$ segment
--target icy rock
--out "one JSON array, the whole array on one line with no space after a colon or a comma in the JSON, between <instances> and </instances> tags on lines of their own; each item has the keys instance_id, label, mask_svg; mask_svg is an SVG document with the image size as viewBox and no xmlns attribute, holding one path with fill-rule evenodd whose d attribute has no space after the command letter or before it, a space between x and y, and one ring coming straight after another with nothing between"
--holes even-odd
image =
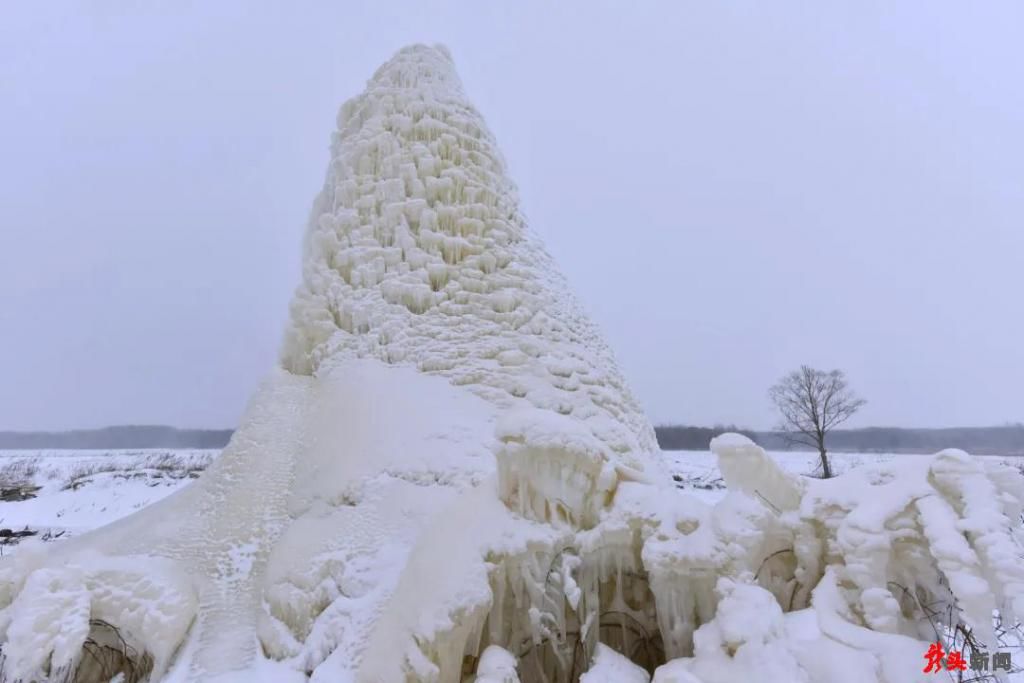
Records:
<instances>
[{"instance_id":1,"label":"icy rock","mask_svg":"<svg viewBox=\"0 0 1024 683\"><path fill-rule=\"evenodd\" d=\"M166 670L176 646L183 638L197 611L197 597L188 577L169 562L143 557L113 558L87 553L76 562L57 567L44 567L28 574L23 587L11 603L0 610L0 634L4 639L2 674L13 680L45 680L74 670L82 655L82 648L94 620L118 625L125 648L152 659L152 675L158 679Z\"/></svg>"},{"instance_id":2,"label":"icy rock","mask_svg":"<svg viewBox=\"0 0 1024 683\"><path fill-rule=\"evenodd\" d=\"M1019 473L999 470L1000 484L978 461L959 451L945 451L933 457L907 457L888 464L859 468L835 479L810 482L800 510L801 527L796 534L808 547L797 553L801 563L800 580L805 588L816 585L830 566L839 591L851 609L851 619L878 631L928 637L933 630L919 603L950 606L982 642L993 644L991 615L996 608L1007 616L1019 610L1024 589L1021 579L1024 568L1019 561L1022 545L1015 516L1021 501L1012 494L1022 478Z\"/></svg>"},{"instance_id":3,"label":"icy rock","mask_svg":"<svg viewBox=\"0 0 1024 683\"><path fill-rule=\"evenodd\" d=\"M744 584L723 578L718 581L716 590L722 597L719 603L713 625L703 629L697 645L697 649L719 647L732 656L743 646L753 644L760 646L781 638L784 633L784 624L782 610L771 594L757 586Z\"/></svg>"},{"instance_id":4,"label":"icy rock","mask_svg":"<svg viewBox=\"0 0 1024 683\"><path fill-rule=\"evenodd\" d=\"M606 512L600 525L579 536L585 565L589 556L614 558L617 571L643 572L656 609L656 624L666 656L671 659L692 654L694 631L713 617L717 602L715 587L718 577L755 577L776 594L779 600L788 600L794 585L792 548L795 535L790 523L781 518L761 501L738 492L730 494L713 506L691 497L645 484L625 482L618 486L613 506ZM641 562L633 565L629 561L638 549Z\"/></svg>"},{"instance_id":5,"label":"icy rock","mask_svg":"<svg viewBox=\"0 0 1024 683\"><path fill-rule=\"evenodd\" d=\"M929 680L917 662L928 644L908 638L877 633L850 623L840 612L846 610L829 573L823 583L827 590L815 592L815 609L784 614L771 594L755 585L722 578L716 587L721 596L715 617L699 629L695 635L696 649L693 657L676 659L658 668L653 679L655 683L728 683L751 680L821 683L856 683L866 681L897 683Z\"/></svg>"},{"instance_id":6,"label":"icy rock","mask_svg":"<svg viewBox=\"0 0 1024 683\"><path fill-rule=\"evenodd\" d=\"M6 641L4 649L4 669L10 671L13 680L39 678L45 678L48 673L43 666L56 671L72 671L81 655L81 649L89 631L90 598L84 587L81 572L45 568L33 573L13 604L5 609L4 619L11 625L6 629Z\"/></svg>"},{"instance_id":7,"label":"icy rock","mask_svg":"<svg viewBox=\"0 0 1024 683\"><path fill-rule=\"evenodd\" d=\"M503 445L497 454L502 498L522 514L531 518L587 528L595 524L599 514L609 503L620 475L610 463L616 458L608 445L599 438L583 423L568 416L543 410L531 409L508 413L498 423L496 435Z\"/></svg>"},{"instance_id":8,"label":"icy rock","mask_svg":"<svg viewBox=\"0 0 1024 683\"><path fill-rule=\"evenodd\" d=\"M678 659L674 659L657 668L651 683L704 683L689 670L689 660Z\"/></svg>"},{"instance_id":9,"label":"icy rock","mask_svg":"<svg viewBox=\"0 0 1024 683\"><path fill-rule=\"evenodd\" d=\"M603 644L599 644L597 648L590 667L579 679L579 683L649 683L650 677L646 671L615 650Z\"/></svg>"},{"instance_id":10,"label":"icy rock","mask_svg":"<svg viewBox=\"0 0 1024 683\"><path fill-rule=\"evenodd\" d=\"M516 669L516 657L500 646L490 645L482 653L478 664L474 683L521 683Z\"/></svg>"},{"instance_id":11,"label":"icy rock","mask_svg":"<svg viewBox=\"0 0 1024 683\"><path fill-rule=\"evenodd\" d=\"M781 608L771 594L760 587L723 578L719 580L716 589L720 597L714 619L700 627L694 635L695 654L692 669L697 678L705 683L719 683L754 679L799 682L809 680L795 658L783 645L785 641L785 625Z\"/></svg>"},{"instance_id":12,"label":"icy rock","mask_svg":"<svg viewBox=\"0 0 1024 683\"><path fill-rule=\"evenodd\" d=\"M1008 619L1024 617L1024 563L1021 559L1021 548L1019 527L1021 503L1024 499L1001 493L1000 486L979 462L962 451L951 449L937 453L931 468L931 476L936 486L961 512L962 518L955 527L967 538L985 572L992 576L996 602ZM972 615L974 622L984 621L983 611L991 606L983 602ZM1013 488L1012 482L1017 481L1016 490L1021 491L1020 478L1011 475L1006 477L1003 487ZM970 587L965 587L964 593L970 593Z\"/></svg>"},{"instance_id":13,"label":"icy rock","mask_svg":"<svg viewBox=\"0 0 1024 683\"><path fill-rule=\"evenodd\" d=\"M803 493L803 486L800 480L786 472L766 454L764 450L748 438L737 433L727 433L713 438L710 445L712 452L717 456L719 468L726 484L731 490L737 490L760 498L778 512L797 509Z\"/></svg>"}]
</instances>

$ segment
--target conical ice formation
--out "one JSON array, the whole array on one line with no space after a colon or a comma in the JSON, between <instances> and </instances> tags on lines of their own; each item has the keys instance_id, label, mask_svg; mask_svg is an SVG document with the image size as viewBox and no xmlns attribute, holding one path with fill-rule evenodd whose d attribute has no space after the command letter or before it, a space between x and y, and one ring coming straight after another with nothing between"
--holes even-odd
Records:
<instances>
[{"instance_id":1,"label":"conical ice formation","mask_svg":"<svg viewBox=\"0 0 1024 683\"><path fill-rule=\"evenodd\" d=\"M482 118L467 100L446 49L419 46L403 50L376 72L363 94L342 106L324 189L316 200L306 243L303 283L296 296L283 352L283 365L295 374L318 374L356 357L414 366L423 373L444 376L508 413L529 408L543 411L545 424L569 417L582 440L573 451L575 471L596 478L609 463L630 470L642 469L642 454L657 450L653 431L630 394L595 326L585 317L551 259L523 221L513 183L506 176L504 163ZM550 503L548 492L533 491L529 481L504 483L519 487L526 507ZM507 422L503 439L519 442L521 428L540 429L537 417ZM593 518L594 509L570 508L563 513ZM566 463L545 463L560 470Z\"/></svg>"},{"instance_id":2,"label":"conical ice formation","mask_svg":"<svg viewBox=\"0 0 1024 683\"><path fill-rule=\"evenodd\" d=\"M414 45L377 70L363 94L342 107L324 187L315 203L305 244L303 280L293 303L280 364L258 390L230 444L201 479L173 496L96 532L51 546L25 547L0 562L0 681L174 681L265 681L495 683L644 681L710 683L742 680L881 683L918 680L926 633L916 599L947 603L984 642L992 641L991 610L1011 619L1024 608L1020 520L1024 483L1015 472L986 468L959 452L811 484L783 472L757 446L733 434L713 443L730 494L712 506L678 492L659 466L653 431L626 387L610 353L523 219L494 140L467 100L445 49Z\"/></svg>"}]
</instances>

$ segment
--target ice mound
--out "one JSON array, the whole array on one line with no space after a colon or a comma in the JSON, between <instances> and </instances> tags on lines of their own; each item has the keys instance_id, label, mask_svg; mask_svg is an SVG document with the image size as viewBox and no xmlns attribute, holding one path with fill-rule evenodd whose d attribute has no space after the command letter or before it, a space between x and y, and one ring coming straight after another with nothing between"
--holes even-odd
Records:
<instances>
[{"instance_id":1,"label":"ice mound","mask_svg":"<svg viewBox=\"0 0 1024 683\"><path fill-rule=\"evenodd\" d=\"M730 493L712 506L677 491L659 461L654 435L593 324L583 315L549 256L525 224L493 138L465 96L446 50L415 45L398 52L340 112L324 187L315 202L305 242L303 280L294 298L280 362L254 396L228 448L196 483L129 517L85 536L0 560L0 681L124 680L397 683L552 683L616 681L707 683L742 680L881 683L918 680L925 639L946 636L923 616L922 602L948 606L981 642L993 646L992 611L1009 623L1024 610L1021 515L1024 481L1018 472L990 468L957 451L858 470L830 481L804 481L784 473L755 443L733 434L711 443ZM86 664L92 649L112 644L123 649L104 666Z\"/></svg>"},{"instance_id":2,"label":"ice mound","mask_svg":"<svg viewBox=\"0 0 1024 683\"><path fill-rule=\"evenodd\" d=\"M782 470L765 452L748 438L738 434L724 434L712 439L710 447L716 455L723 479L729 489L743 492L751 496L756 496L776 511L793 510L798 507L804 490L803 482Z\"/></svg>"},{"instance_id":3,"label":"ice mound","mask_svg":"<svg viewBox=\"0 0 1024 683\"><path fill-rule=\"evenodd\" d=\"M0 614L0 635L4 640L3 675L11 680L44 680L49 677L59 680L93 666L89 659L131 652L136 666L157 678L165 673L176 645L183 639L197 611L197 597L188 578L172 563L145 557L109 557L85 553L74 561L54 566L42 566L27 573L24 568L39 561L38 551L28 547L15 561L4 566L0 580L7 589L24 580L16 596ZM124 635L116 638L109 624L116 624Z\"/></svg>"},{"instance_id":4,"label":"ice mound","mask_svg":"<svg viewBox=\"0 0 1024 683\"><path fill-rule=\"evenodd\" d=\"M520 683L516 668L517 662L515 657L506 650L496 645L491 645L486 648L481 655L478 665L474 683Z\"/></svg>"},{"instance_id":5,"label":"ice mound","mask_svg":"<svg viewBox=\"0 0 1024 683\"><path fill-rule=\"evenodd\" d=\"M649 677L646 671L618 652L607 646L599 644L590 667L580 678L580 683L649 683Z\"/></svg>"}]
</instances>

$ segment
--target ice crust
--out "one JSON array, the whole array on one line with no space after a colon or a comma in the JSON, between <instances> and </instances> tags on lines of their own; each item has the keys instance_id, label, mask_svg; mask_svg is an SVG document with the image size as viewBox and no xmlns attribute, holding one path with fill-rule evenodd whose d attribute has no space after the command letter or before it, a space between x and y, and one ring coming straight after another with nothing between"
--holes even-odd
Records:
<instances>
[{"instance_id":1,"label":"ice crust","mask_svg":"<svg viewBox=\"0 0 1024 683\"><path fill-rule=\"evenodd\" d=\"M520 683L516 669L517 660L511 653L497 645L490 645L482 653L479 662L474 683Z\"/></svg>"},{"instance_id":2,"label":"ice crust","mask_svg":"<svg viewBox=\"0 0 1024 683\"><path fill-rule=\"evenodd\" d=\"M599 644L590 667L580 678L580 683L649 683L650 678L647 672L623 655L611 648L603 644Z\"/></svg>"},{"instance_id":3,"label":"ice crust","mask_svg":"<svg viewBox=\"0 0 1024 683\"><path fill-rule=\"evenodd\" d=\"M992 643L992 610L1011 620L1024 610L1021 516L1024 481L1018 472L986 466L959 451L856 470L830 481L804 480L784 472L760 448L741 435L723 435L710 444L730 493L712 505L677 490L659 460L653 433L603 342L524 219L494 140L462 91L449 54L441 47L415 46L399 51L340 112L324 187L315 202L306 236L302 283L293 302L279 367L260 386L228 448L198 482L129 517L77 539L0 560L0 681L59 681L80 670L82 647L98 620L111 624L153 668L152 680L488 683L640 681L707 683L732 681L892 683L919 680L920 658L933 634L918 610L921 599L949 603L984 642Z\"/></svg>"}]
</instances>

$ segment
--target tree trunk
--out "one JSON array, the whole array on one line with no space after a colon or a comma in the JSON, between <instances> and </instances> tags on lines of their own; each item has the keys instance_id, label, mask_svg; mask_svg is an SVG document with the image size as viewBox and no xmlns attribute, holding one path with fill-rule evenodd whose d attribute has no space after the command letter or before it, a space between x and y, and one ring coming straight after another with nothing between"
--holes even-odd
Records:
<instances>
[{"instance_id":1,"label":"tree trunk","mask_svg":"<svg viewBox=\"0 0 1024 683\"><path fill-rule=\"evenodd\" d=\"M823 446L819 446L819 452L822 466L823 470L823 478L827 479L833 477L832 473L826 450Z\"/></svg>"}]
</instances>

